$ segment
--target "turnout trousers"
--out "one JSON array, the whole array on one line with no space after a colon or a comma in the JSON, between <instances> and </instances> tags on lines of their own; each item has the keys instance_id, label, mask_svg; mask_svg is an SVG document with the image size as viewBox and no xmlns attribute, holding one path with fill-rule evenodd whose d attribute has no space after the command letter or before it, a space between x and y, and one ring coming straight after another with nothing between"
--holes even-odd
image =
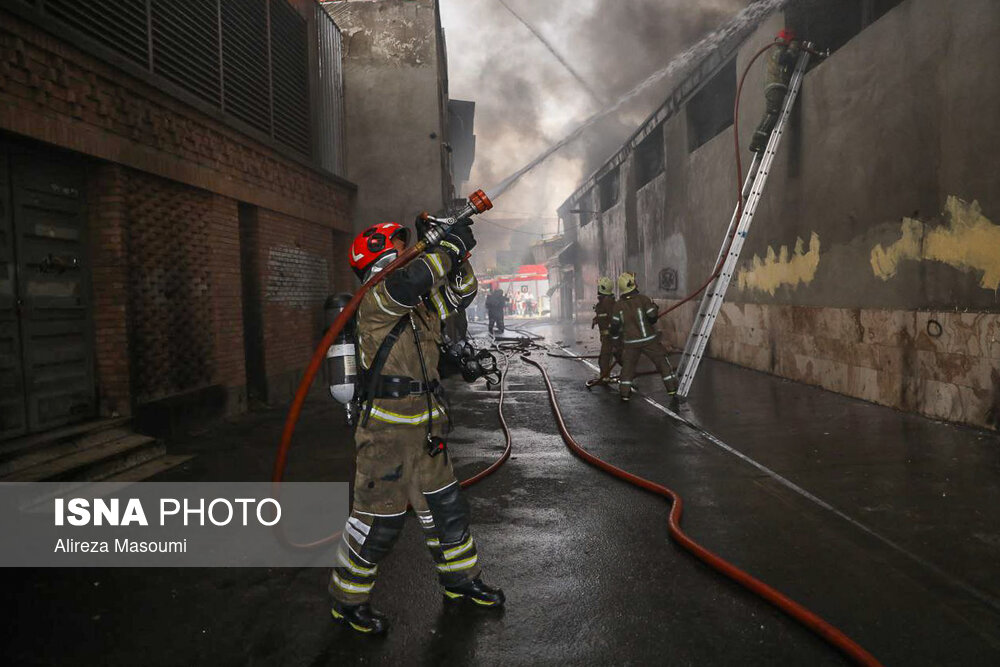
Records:
<instances>
[{"instance_id":1,"label":"turnout trousers","mask_svg":"<svg viewBox=\"0 0 1000 667\"><path fill-rule=\"evenodd\" d=\"M615 361L621 364L621 351L618 347L615 340L608 334L604 333L600 337L601 346L598 360L600 377L603 380L608 379Z\"/></svg>"},{"instance_id":2,"label":"turnout trousers","mask_svg":"<svg viewBox=\"0 0 1000 667\"><path fill-rule=\"evenodd\" d=\"M653 362L660 375L665 387L670 394L676 393L678 384L676 375L668 359L667 351L661 342L655 340L646 343L634 345L625 345L622 354L622 366L619 389L622 397L627 397L632 390L636 373L636 366L641 356L645 356Z\"/></svg>"},{"instance_id":3,"label":"turnout trousers","mask_svg":"<svg viewBox=\"0 0 1000 667\"><path fill-rule=\"evenodd\" d=\"M454 586L475 578L480 572L477 549L469 530L469 509L456 478L447 451L432 457L427 453L427 425L398 425L385 423L372 418L366 427L359 425L356 431L357 465L352 510L342 535L329 584L330 595L341 603L352 605L367 602L374 586L379 564L392 548L401 532L409 503L420 522L426 544L436 567L442 586ZM435 421L433 431L443 437L447 423Z\"/></svg>"},{"instance_id":4,"label":"turnout trousers","mask_svg":"<svg viewBox=\"0 0 1000 667\"><path fill-rule=\"evenodd\" d=\"M501 335L505 332L504 317L504 312L502 311L488 311L488 329L490 334L494 332L494 327L496 327L499 334Z\"/></svg>"},{"instance_id":5,"label":"turnout trousers","mask_svg":"<svg viewBox=\"0 0 1000 667\"><path fill-rule=\"evenodd\" d=\"M765 112L752 138L750 148L751 152L760 152L765 149L780 114L787 90L786 86L782 84L770 84L765 91Z\"/></svg>"}]
</instances>

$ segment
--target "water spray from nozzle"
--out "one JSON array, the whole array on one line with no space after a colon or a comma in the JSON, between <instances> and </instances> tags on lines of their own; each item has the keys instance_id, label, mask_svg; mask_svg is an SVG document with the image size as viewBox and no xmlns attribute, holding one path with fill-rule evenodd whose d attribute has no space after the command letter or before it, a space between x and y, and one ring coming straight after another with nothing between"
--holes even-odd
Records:
<instances>
[{"instance_id":1,"label":"water spray from nozzle","mask_svg":"<svg viewBox=\"0 0 1000 667\"><path fill-rule=\"evenodd\" d=\"M490 188L486 192L490 199L495 199L512 187L525 175L583 133L597 122L613 113L647 89L687 66L702 59L724 42L750 27L758 24L774 11L782 8L789 0L761 0L752 3L723 26L709 34L697 43L684 51L659 70L649 76L613 103L589 117L558 142L547 148L520 169L506 178L499 184Z\"/></svg>"}]
</instances>

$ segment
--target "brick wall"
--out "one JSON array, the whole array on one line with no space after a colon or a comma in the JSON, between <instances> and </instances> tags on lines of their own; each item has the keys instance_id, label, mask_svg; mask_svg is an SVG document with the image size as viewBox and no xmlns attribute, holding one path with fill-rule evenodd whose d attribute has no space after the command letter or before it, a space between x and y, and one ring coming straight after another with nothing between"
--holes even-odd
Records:
<instances>
[{"instance_id":1,"label":"brick wall","mask_svg":"<svg viewBox=\"0 0 1000 667\"><path fill-rule=\"evenodd\" d=\"M354 187L341 179L318 172L229 127L225 122L180 102L150 84L129 75L0 9L0 128L100 158L337 229L348 230Z\"/></svg>"},{"instance_id":2,"label":"brick wall","mask_svg":"<svg viewBox=\"0 0 1000 667\"><path fill-rule=\"evenodd\" d=\"M722 308L709 343L709 356L891 407L916 412L931 417L1000 431L1000 313L944 312L851 308L825 308L726 302ZM665 341L683 349L699 303L694 300L660 321ZM677 302L660 301L661 308Z\"/></svg>"},{"instance_id":3,"label":"brick wall","mask_svg":"<svg viewBox=\"0 0 1000 667\"><path fill-rule=\"evenodd\" d=\"M97 384L102 415L134 413L136 420L172 428L190 414L204 417L246 409L247 352L263 357L272 395L279 400L291 392L322 332L322 300L336 289L354 289L347 261L350 222L355 186L279 149L218 113L189 102L138 74L126 72L0 9L0 129L93 157L88 185L88 214L92 262ZM252 293L260 297L261 344L244 345L243 272L249 266ZM241 239L240 209L259 211L259 222ZM255 260L241 263L241 249Z\"/></svg>"},{"instance_id":4,"label":"brick wall","mask_svg":"<svg viewBox=\"0 0 1000 667\"><path fill-rule=\"evenodd\" d=\"M204 191L131 170L127 174L124 200L128 242L128 304L130 335L132 393L136 403L145 403L215 385L240 389L244 384L237 202ZM95 290L108 290L109 285L95 282Z\"/></svg>"},{"instance_id":5,"label":"brick wall","mask_svg":"<svg viewBox=\"0 0 1000 667\"><path fill-rule=\"evenodd\" d=\"M354 289L348 268L345 240L350 237L311 223L272 211L258 209L257 214L256 233L251 236L256 244L256 264L258 275L268 400L273 403L290 400L324 330L324 300L332 293Z\"/></svg>"},{"instance_id":6,"label":"brick wall","mask_svg":"<svg viewBox=\"0 0 1000 667\"><path fill-rule=\"evenodd\" d=\"M131 412L130 374L127 309L128 295L128 256L126 242L125 194L126 188L125 170L118 165L105 164L96 167L89 173L87 202L92 274L92 294L97 386L99 413L104 416L127 415Z\"/></svg>"}]
</instances>

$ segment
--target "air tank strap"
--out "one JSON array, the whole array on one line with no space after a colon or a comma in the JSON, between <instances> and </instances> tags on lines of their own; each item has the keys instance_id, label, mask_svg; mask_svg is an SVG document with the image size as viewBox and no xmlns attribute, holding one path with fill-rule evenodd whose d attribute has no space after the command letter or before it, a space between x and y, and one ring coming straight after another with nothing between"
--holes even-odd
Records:
<instances>
[{"instance_id":1,"label":"air tank strap","mask_svg":"<svg viewBox=\"0 0 1000 667\"><path fill-rule=\"evenodd\" d=\"M364 406L361 422L361 426L366 426L369 420L373 402L378 390L379 379L390 352L406 326L411 315L407 314L398 321L387 335L380 345L373 360L371 367L367 370L361 369L362 376L364 379L361 400Z\"/></svg>"}]
</instances>

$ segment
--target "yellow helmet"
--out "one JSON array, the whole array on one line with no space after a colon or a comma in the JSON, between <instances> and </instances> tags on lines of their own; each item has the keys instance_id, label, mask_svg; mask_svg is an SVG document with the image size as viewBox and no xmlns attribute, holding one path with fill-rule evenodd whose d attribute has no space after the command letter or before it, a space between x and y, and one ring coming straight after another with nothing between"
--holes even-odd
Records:
<instances>
[{"instance_id":1,"label":"yellow helmet","mask_svg":"<svg viewBox=\"0 0 1000 667\"><path fill-rule=\"evenodd\" d=\"M625 294L636 289L635 274L630 272L622 272L618 278L618 288L620 294Z\"/></svg>"},{"instance_id":2,"label":"yellow helmet","mask_svg":"<svg viewBox=\"0 0 1000 667\"><path fill-rule=\"evenodd\" d=\"M613 295L613 283L610 277L603 276L599 278L597 285L598 285L598 295Z\"/></svg>"}]
</instances>

